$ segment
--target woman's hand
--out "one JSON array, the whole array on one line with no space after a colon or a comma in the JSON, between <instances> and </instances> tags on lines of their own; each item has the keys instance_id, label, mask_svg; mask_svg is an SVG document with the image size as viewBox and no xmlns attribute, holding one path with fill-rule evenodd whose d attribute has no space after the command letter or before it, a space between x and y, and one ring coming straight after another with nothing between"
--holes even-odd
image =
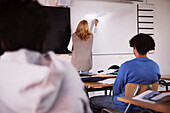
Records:
<instances>
[{"instance_id":1,"label":"woman's hand","mask_svg":"<svg viewBox=\"0 0 170 113\"><path fill-rule=\"evenodd\" d=\"M99 21L97 20L99 19L95 19L95 25L96 27Z\"/></svg>"}]
</instances>

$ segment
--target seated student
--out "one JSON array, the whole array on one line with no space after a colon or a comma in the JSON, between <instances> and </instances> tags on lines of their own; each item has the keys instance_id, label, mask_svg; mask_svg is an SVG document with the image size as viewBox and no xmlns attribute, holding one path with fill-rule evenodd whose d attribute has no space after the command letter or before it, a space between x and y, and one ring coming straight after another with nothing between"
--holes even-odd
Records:
<instances>
[{"instance_id":1,"label":"seated student","mask_svg":"<svg viewBox=\"0 0 170 113\"><path fill-rule=\"evenodd\" d=\"M62 61L52 51L42 55L44 45L43 42L48 32L49 27L46 21L46 10L41 6L34 0L0 0L0 43L3 48L5 52L1 57L0 62L0 113L91 113L88 99L83 89L83 84L81 81L77 72L72 65Z\"/></svg>"},{"instance_id":2,"label":"seated student","mask_svg":"<svg viewBox=\"0 0 170 113\"><path fill-rule=\"evenodd\" d=\"M155 49L155 43L153 39L153 38L146 34L139 34L135 36L130 40L130 47L133 47L133 51L136 58L126 62L122 64L120 68L119 67L119 72L116 78L115 82L113 86L113 96L100 96L92 97L90 100L90 104L91 108L94 113L98 113L102 110L101 109L105 107L113 109L119 112L122 112L126 109L127 105L128 104L117 100L117 97L122 97L124 96L125 86L128 83L147 84L151 84L157 82L160 78L160 72L158 64L152 60L147 57L147 52ZM139 111L139 109L135 106L131 106L129 110L127 111L131 112L129 113Z\"/></svg>"}]
</instances>

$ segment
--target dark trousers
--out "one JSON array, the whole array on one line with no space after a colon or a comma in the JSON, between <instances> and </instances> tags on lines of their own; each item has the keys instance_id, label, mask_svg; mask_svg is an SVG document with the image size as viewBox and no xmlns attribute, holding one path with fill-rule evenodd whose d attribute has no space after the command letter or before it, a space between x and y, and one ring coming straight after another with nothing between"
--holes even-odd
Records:
<instances>
[{"instance_id":1,"label":"dark trousers","mask_svg":"<svg viewBox=\"0 0 170 113\"><path fill-rule=\"evenodd\" d=\"M114 109L114 110L119 112L123 112L123 111L115 106L113 102L113 96L107 95L105 96L97 96L90 98L90 106L93 112L94 113L101 113L102 108L107 108Z\"/></svg>"}]
</instances>

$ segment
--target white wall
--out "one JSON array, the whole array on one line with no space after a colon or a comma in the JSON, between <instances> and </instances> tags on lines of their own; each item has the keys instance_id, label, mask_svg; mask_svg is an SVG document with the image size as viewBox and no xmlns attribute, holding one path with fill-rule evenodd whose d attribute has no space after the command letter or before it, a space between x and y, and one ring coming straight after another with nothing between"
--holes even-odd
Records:
<instances>
[{"instance_id":1,"label":"white wall","mask_svg":"<svg viewBox=\"0 0 170 113\"><path fill-rule=\"evenodd\" d=\"M154 5L154 11L155 15L154 19L154 27L155 29L154 34L154 38L156 45L156 49L154 53L155 54L149 54L148 57L154 60L159 64L161 72L161 74L170 74L170 36L170 0L148 0L148 3L153 3ZM116 64L120 65L121 63L135 57L132 55L111 55L105 56L107 55L102 55L100 56L93 56L94 63L93 64L93 70L98 70L98 69L107 67L112 64Z\"/></svg>"},{"instance_id":2,"label":"white wall","mask_svg":"<svg viewBox=\"0 0 170 113\"><path fill-rule=\"evenodd\" d=\"M159 64L161 72L161 74L170 74L170 44L169 46L170 40L170 0L148 0L148 3L150 3L154 4L154 20L154 37L156 44L156 49L154 53L155 54L149 54L148 57L154 60ZM125 61L134 58L134 57L133 53L132 55L94 55L93 58L93 67L92 71L94 72L101 69L107 69L110 65L115 64L120 65ZM49 0L50 2L47 3L52 3L48 5L56 5L54 4L56 0ZM70 56L67 57L69 58L64 57L65 60L66 58L69 62L70 60ZM101 46L105 46L104 44ZM43 1L45 0L40 0ZM47 2L48 0L45 1ZM78 14L77 16L79 16ZM129 43L128 41L127 43Z\"/></svg>"},{"instance_id":3,"label":"white wall","mask_svg":"<svg viewBox=\"0 0 170 113\"><path fill-rule=\"evenodd\" d=\"M169 46L170 38L170 0L149 0L149 2L153 3L155 6L155 36L154 36L156 43L156 49L155 54L151 57L157 61L160 67L162 75L163 74L170 74L170 44Z\"/></svg>"}]
</instances>

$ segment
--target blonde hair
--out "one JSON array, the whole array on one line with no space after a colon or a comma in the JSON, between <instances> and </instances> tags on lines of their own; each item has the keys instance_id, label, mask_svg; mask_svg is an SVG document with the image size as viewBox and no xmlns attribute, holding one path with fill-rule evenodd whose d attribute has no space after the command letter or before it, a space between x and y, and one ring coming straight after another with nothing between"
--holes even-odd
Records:
<instances>
[{"instance_id":1,"label":"blonde hair","mask_svg":"<svg viewBox=\"0 0 170 113\"><path fill-rule=\"evenodd\" d=\"M89 35L93 34L89 32L88 22L86 20L82 20L82 22L81 20L77 27L76 32L75 32L78 37L82 40L86 41L89 37Z\"/></svg>"}]
</instances>

